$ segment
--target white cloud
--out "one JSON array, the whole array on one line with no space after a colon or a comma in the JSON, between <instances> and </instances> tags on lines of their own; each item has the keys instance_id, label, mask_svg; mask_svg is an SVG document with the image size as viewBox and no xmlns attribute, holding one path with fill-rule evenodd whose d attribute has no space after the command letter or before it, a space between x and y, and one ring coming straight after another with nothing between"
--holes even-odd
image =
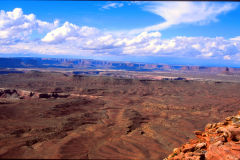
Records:
<instances>
[{"instance_id":1,"label":"white cloud","mask_svg":"<svg viewBox=\"0 0 240 160\"><path fill-rule=\"evenodd\" d=\"M51 23L47 22L36 19L36 17L34 14L24 15L22 9L20 8L16 8L12 11L6 12L2 10L0 12L0 38L1 42L5 41L5 43L10 43L15 41L24 40L28 39L30 34L35 30L41 31L44 30L48 30L52 29L58 25L58 20L53 23Z\"/></svg>"},{"instance_id":2,"label":"white cloud","mask_svg":"<svg viewBox=\"0 0 240 160\"><path fill-rule=\"evenodd\" d=\"M231 60L231 57L229 55L225 55L224 58L226 60Z\"/></svg>"},{"instance_id":3,"label":"white cloud","mask_svg":"<svg viewBox=\"0 0 240 160\"><path fill-rule=\"evenodd\" d=\"M145 31L135 34L108 32L93 27L85 26L79 26L66 21L62 26L57 27L58 22L52 23L47 22L36 19L34 14L24 15L21 9L16 9L11 12L7 12L1 11L0 16L0 53L8 54L15 53L31 53L51 55L61 55L88 56L108 55L115 56L129 55L134 56L164 56L186 58L198 58L215 59L236 61L240 61L240 39L237 37L230 39L225 39L222 37L211 38L205 37L177 37L170 39L161 39L161 33L157 31ZM30 40L26 41L24 35L27 37L31 34L32 30L40 30L42 29L47 29L50 31L40 40L32 41ZM19 40L14 43L6 43L12 40Z\"/></svg>"},{"instance_id":4,"label":"white cloud","mask_svg":"<svg viewBox=\"0 0 240 160\"><path fill-rule=\"evenodd\" d=\"M118 55L145 56L165 56L187 58L191 57L194 58L222 59L225 60L239 60L240 46L240 42L225 39L221 37L212 38L202 37L178 37L170 39L161 40L161 34L158 32L144 32L134 36L132 35L123 35L121 36L104 32L96 34L90 34L83 36L79 33L82 27L76 26L72 26L72 31L70 28L70 31L66 29L57 34L49 38L43 37L49 40L44 42L23 42L15 44L9 45L0 45L0 53L27 53L50 54L58 55L65 54L82 56L83 55L95 55L96 56L101 54ZM76 39L70 39L74 37ZM59 29L55 29L55 31Z\"/></svg>"},{"instance_id":5,"label":"white cloud","mask_svg":"<svg viewBox=\"0 0 240 160\"><path fill-rule=\"evenodd\" d=\"M94 55L96 56L101 54L118 55L145 56L163 56L178 57L183 58L185 57L215 59L232 60L237 59L233 57L239 57L240 49L240 42L236 42L231 40L224 39L223 37L210 38L204 37L177 37L170 39L161 40L161 34L158 32L143 32L137 35L118 35L111 33L99 32L91 32L83 36L81 33L83 27L80 27L69 23L65 23L64 25L52 31L46 35L43 39L44 43L39 42L31 43L23 43L11 46L7 46L6 52L11 52L22 51L31 53L48 54L48 53L55 54L68 54L81 56L84 55ZM0 47L0 51L3 51L3 47Z\"/></svg>"},{"instance_id":6,"label":"white cloud","mask_svg":"<svg viewBox=\"0 0 240 160\"><path fill-rule=\"evenodd\" d=\"M56 43L61 42L65 40L77 40L78 38L89 37L94 35L94 36L99 32L98 29L91 27L86 26L80 27L71 23L67 22L66 22L60 27L55 29L48 33L47 34L42 40L44 42Z\"/></svg>"},{"instance_id":7,"label":"white cloud","mask_svg":"<svg viewBox=\"0 0 240 160\"><path fill-rule=\"evenodd\" d=\"M164 20L164 22L154 25L147 27L138 29L134 29L131 33L138 33L144 31L154 31L163 30L168 28L174 25L183 24L191 24L193 23L204 24L208 23L212 21L217 21L217 16L223 13L225 13L234 9L238 6L237 5L232 3L223 3L201 2L188 2L184 1L186 2L152 2L149 4L145 5L143 9L147 11L151 12L162 17Z\"/></svg>"},{"instance_id":8,"label":"white cloud","mask_svg":"<svg viewBox=\"0 0 240 160\"><path fill-rule=\"evenodd\" d=\"M240 36L236 36L238 37L231 38L230 40L235 41L240 41Z\"/></svg>"},{"instance_id":9,"label":"white cloud","mask_svg":"<svg viewBox=\"0 0 240 160\"><path fill-rule=\"evenodd\" d=\"M122 3L116 2L114 3L109 3L103 6L102 8L104 9L117 8L123 7L125 5Z\"/></svg>"},{"instance_id":10,"label":"white cloud","mask_svg":"<svg viewBox=\"0 0 240 160\"><path fill-rule=\"evenodd\" d=\"M136 36L132 36L131 38L122 38L118 39L117 43L115 44L116 46L120 45L124 45L123 44L127 46L138 44L142 44L144 42L151 40L153 38L159 38L161 37L161 33L157 32L149 32L151 33L145 32L144 32L140 33L140 34Z\"/></svg>"},{"instance_id":11,"label":"white cloud","mask_svg":"<svg viewBox=\"0 0 240 160\"><path fill-rule=\"evenodd\" d=\"M223 59L227 60L234 57L239 53L240 49L240 41L237 45L233 42L229 40L227 40L221 37L212 38L202 37L177 37L175 38L170 39L166 40L163 40L159 38L150 38L147 40L137 44L127 45L123 46L123 54L137 55L154 56L169 56L187 58L191 57L194 58L202 58Z\"/></svg>"}]
</instances>

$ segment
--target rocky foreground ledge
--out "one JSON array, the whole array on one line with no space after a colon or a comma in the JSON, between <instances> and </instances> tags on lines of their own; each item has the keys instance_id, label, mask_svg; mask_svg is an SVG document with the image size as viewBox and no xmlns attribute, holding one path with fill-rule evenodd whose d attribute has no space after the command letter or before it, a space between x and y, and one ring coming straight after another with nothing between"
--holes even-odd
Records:
<instances>
[{"instance_id":1,"label":"rocky foreground ledge","mask_svg":"<svg viewBox=\"0 0 240 160\"><path fill-rule=\"evenodd\" d=\"M179 148L175 148L172 154L163 160L220 160L240 160L240 110L238 115L225 118L226 119L222 122L210 124L206 124L205 131L195 131L196 139L192 139L186 144Z\"/></svg>"}]
</instances>

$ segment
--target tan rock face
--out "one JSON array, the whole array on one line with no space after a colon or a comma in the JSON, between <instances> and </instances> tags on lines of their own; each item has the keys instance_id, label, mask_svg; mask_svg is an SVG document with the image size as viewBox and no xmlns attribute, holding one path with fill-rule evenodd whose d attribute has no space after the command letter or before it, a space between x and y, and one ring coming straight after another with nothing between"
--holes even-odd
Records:
<instances>
[{"instance_id":1,"label":"tan rock face","mask_svg":"<svg viewBox=\"0 0 240 160\"><path fill-rule=\"evenodd\" d=\"M204 132L198 131L194 132L197 138L191 140L186 144L179 148L174 149L172 154L168 156L169 157L164 160L188 160L192 159L197 160L197 159L201 160L203 159L212 160L236 160L240 159L240 113L239 111L238 115L230 117L225 118L225 121L223 122L212 124L207 124Z\"/></svg>"}]
</instances>

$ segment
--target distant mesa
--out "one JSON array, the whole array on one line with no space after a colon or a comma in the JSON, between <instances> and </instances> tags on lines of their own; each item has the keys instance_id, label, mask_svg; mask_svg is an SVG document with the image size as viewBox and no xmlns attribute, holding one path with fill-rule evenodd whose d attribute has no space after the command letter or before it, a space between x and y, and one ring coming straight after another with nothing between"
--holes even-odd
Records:
<instances>
[{"instance_id":1,"label":"distant mesa","mask_svg":"<svg viewBox=\"0 0 240 160\"><path fill-rule=\"evenodd\" d=\"M186 78L180 77L164 77L166 78L162 78L162 80L188 80Z\"/></svg>"},{"instance_id":2,"label":"distant mesa","mask_svg":"<svg viewBox=\"0 0 240 160\"><path fill-rule=\"evenodd\" d=\"M226 67L224 71L222 71L222 74L228 75L232 75L233 74L230 70L229 67Z\"/></svg>"},{"instance_id":3,"label":"distant mesa","mask_svg":"<svg viewBox=\"0 0 240 160\"><path fill-rule=\"evenodd\" d=\"M130 62L120 62L106 61L86 59L75 59L53 58L0 58L0 68L8 68L8 70L0 70L0 74L17 73L21 73L21 71L14 70L14 68L50 68L73 69L110 69L115 70L138 71L186 71L201 72L216 73L231 74L236 73L240 73L240 68L220 67L193 66L170 65L164 64L150 64ZM101 73L100 71L74 71L73 74L88 74L97 75Z\"/></svg>"}]
</instances>

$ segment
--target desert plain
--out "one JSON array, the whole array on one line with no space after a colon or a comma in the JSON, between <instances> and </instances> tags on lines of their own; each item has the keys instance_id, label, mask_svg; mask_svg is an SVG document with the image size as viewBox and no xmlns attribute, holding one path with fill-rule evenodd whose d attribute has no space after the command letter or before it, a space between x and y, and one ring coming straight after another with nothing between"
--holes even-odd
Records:
<instances>
[{"instance_id":1,"label":"desert plain","mask_svg":"<svg viewBox=\"0 0 240 160\"><path fill-rule=\"evenodd\" d=\"M132 78L97 75L84 75L58 71L54 72L28 70L23 73L0 74L0 158L63 158L86 159L163 159L169 155L175 147L178 147L186 143L189 139L194 137L193 131L203 129L207 123L219 122L229 115L233 115L239 110L240 100L240 83L236 82L227 82L215 80L189 80L184 78L178 79L157 79Z\"/></svg>"}]
</instances>

